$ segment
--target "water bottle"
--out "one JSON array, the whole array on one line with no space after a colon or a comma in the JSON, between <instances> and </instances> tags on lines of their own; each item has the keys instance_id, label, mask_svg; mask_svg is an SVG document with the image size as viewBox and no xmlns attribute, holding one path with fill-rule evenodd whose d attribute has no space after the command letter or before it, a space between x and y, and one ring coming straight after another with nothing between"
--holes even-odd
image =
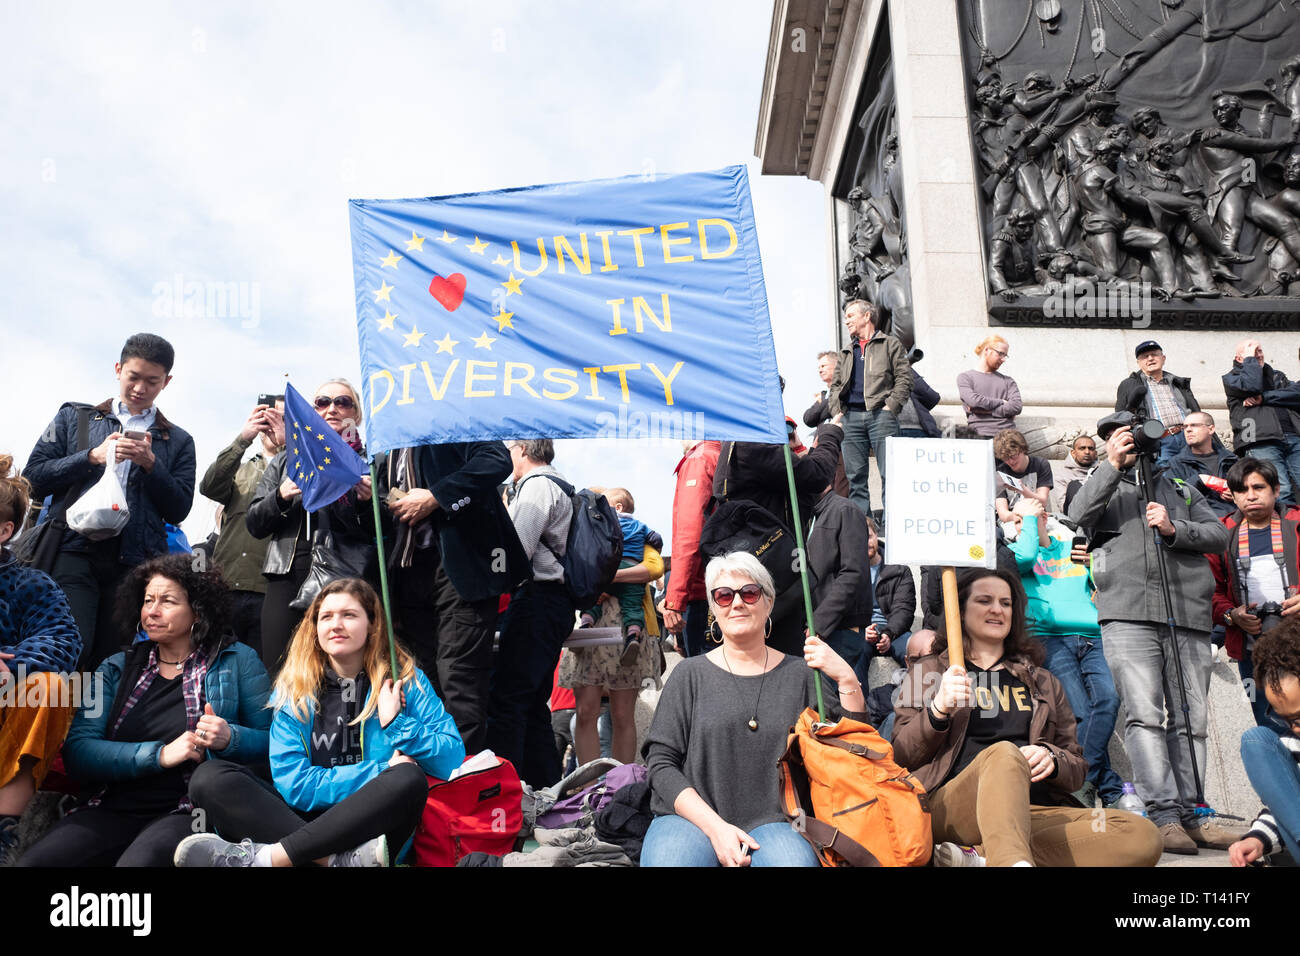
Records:
<instances>
[{"instance_id":1,"label":"water bottle","mask_svg":"<svg viewBox=\"0 0 1300 956\"><path fill-rule=\"evenodd\" d=\"M1124 782L1122 788L1122 796L1114 803L1114 808L1134 813L1143 817L1147 816L1144 802L1136 793L1134 784L1130 782Z\"/></svg>"}]
</instances>

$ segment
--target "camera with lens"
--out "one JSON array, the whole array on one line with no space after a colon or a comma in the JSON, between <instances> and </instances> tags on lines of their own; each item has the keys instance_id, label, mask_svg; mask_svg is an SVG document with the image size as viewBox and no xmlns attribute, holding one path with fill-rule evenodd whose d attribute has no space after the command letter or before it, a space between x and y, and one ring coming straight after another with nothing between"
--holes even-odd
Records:
<instances>
[{"instance_id":1,"label":"camera with lens","mask_svg":"<svg viewBox=\"0 0 1300 956\"><path fill-rule=\"evenodd\" d=\"M1113 413L1098 421L1098 435L1101 440L1106 441L1114 431L1121 427L1129 427L1134 441L1135 451L1153 461L1159 456L1162 440L1165 435L1166 427L1159 419L1148 417L1142 407Z\"/></svg>"},{"instance_id":2,"label":"camera with lens","mask_svg":"<svg viewBox=\"0 0 1300 956\"><path fill-rule=\"evenodd\" d=\"M1261 634L1268 632L1282 623L1282 606L1277 601L1267 601L1256 606L1252 612L1261 622Z\"/></svg>"}]
</instances>

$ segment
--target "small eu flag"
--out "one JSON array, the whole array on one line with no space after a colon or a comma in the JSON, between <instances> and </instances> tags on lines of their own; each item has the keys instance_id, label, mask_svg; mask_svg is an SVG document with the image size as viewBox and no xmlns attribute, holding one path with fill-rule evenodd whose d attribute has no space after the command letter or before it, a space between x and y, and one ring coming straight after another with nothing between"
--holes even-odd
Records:
<instances>
[{"instance_id":1,"label":"small eu flag","mask_svg":"<svg viewBox=\"0 0 1300 956\"><path fill-rule=\"evenodd\" d=\"M286 383L285 400L285 475L293 480L302 490L304 509L311 513L338 499L356 484L369 470L365 462L292 386Z\"/></svg>"}]
</instances>

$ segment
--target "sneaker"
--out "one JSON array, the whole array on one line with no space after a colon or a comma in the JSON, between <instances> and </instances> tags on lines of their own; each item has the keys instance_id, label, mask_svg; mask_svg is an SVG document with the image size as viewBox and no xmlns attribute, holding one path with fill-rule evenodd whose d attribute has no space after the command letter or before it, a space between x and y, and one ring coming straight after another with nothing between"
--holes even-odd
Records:
<instances>
[{"instance_id":1,"label":"sneaker","mask_svg":"<svg viewBox=\"0 0 1300 956\"><path fill-rule=\"evenodd\" d=\"M1086 808L1091 809L1095 807L1098 794L1098 790L1095 784L1090 781L1085 781L1082 787L1075 791L1073 795Z\"/></svg>"},{"instance_id":2,"label":"sneaker","mask_svg":"<svg viewBox=\"0 0 1300 956\"><path fill-rule=\"evenodd\" d=\"M944 842L933 846L932 865L936 867L986 867L986 860L971 847L964 846L949 842Z\"/></svg>"},{"instance_id":3,"label":"sneaker","mask_svg":"<svg viewBox=\"0 0 1300 956\"><path fill-rule=\"evenodd\" d=\"M173 857L174 865L178 867L253 867L255 854L265 846L246 839L238 843L232 843L210 833L199 833L187 837L178 844Z\"/></svg>"},{"instance_id":4,"label":"sneaker","mask_svg":"<svg viewBox=\"0 0 1300 956\"><path fill-rule=\"evenodd\" d=\"M1196 855L1198 851L1197 845L1178 821L1172 820L1158 827L1163 841L1164 852L1185 855Z\"/></svg>"},{"instance_id":5,"label":"sneaker","mask_svg":"<svg viewBox=\"0 0 1300 956\"><path fill-rule=\"evenodd\" d=\"M389 867L388 847L385 835L381 835L350 851L334 854L329 858L328 867Z\"/></svg>"},{"instance_id":6,"label":"sneaker","mask_svg":"<svg viewBox=\"0 0 1300 956\"><path fill-rule=\"evenodd\" d=\"M1183 826L1186 835L1197 845L1202 847L1227 850L1236 842L1243 838L1246 830L1227 826L1211 818L1204 818Z\"/></svg>"},{"instance_id":7,"label":"sneaker","mask_svg":"<svg viewBox=\"0 0 1300 956\"><path fill-rule=\"evenodd\" d=\"M642 633L640 629L633 627L624 632L624 647L618 663L623 667L628 667L636 662L640 650Z\"/></svg>"}]
</instances>

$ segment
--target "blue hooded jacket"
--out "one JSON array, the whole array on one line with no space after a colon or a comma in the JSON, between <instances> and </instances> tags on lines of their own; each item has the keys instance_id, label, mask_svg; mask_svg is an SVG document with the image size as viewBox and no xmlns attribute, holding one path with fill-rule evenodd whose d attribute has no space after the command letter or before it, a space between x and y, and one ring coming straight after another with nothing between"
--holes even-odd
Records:
<instances>
[{"instance_id":1,"label":"blue hooded jacket","mask_svg":"<svg viewBox=\"0 0 1300 956\"><path fill-rule=\"evenodd\" d=\"M310 740L315 718L314 708L307 706L304 719L297 718L283 703L277 704L271 726L270 760L275 787L290 806L304 813L323 810L343 801L387 768L389 760L397 750L414 759L427 775L444 780L465 761L465 748L458 729L424 674L417 669L412 682L405 690L406 704L386 728L381 728L377 710L361 724L362 761L334 768L312 765Z\"/></svg>"}]
</instances>

